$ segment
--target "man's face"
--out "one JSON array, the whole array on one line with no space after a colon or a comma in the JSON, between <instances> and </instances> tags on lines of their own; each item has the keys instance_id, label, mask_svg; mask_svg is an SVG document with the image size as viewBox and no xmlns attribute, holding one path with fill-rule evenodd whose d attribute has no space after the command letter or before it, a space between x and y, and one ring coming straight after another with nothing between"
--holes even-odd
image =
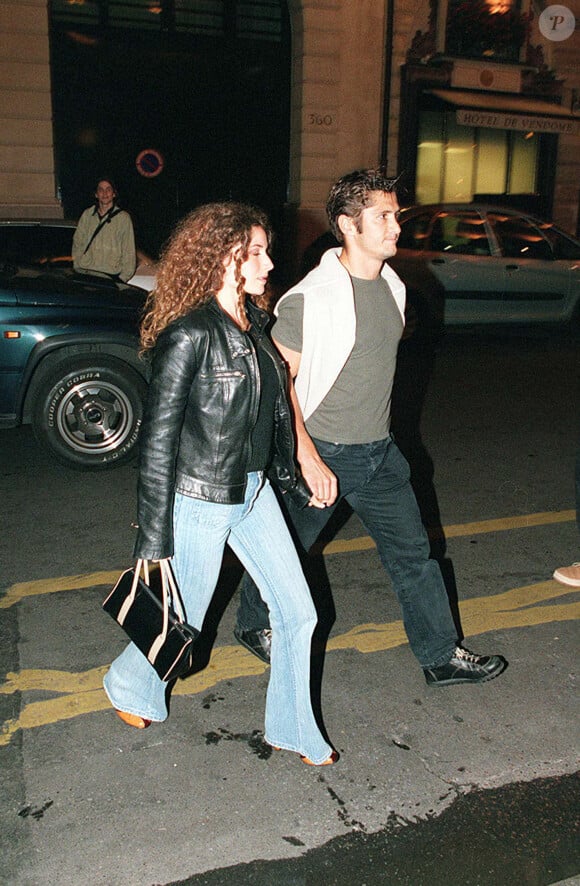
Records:
<instances>
[{"instance_id":1,"label":"man's face","mask_svg":"<svg viewBox=\"0 0 580 886\"><path fill-rule=\"evenodd\" d=\"M377 191L370 194L370 202L362 212L358 223L357 230L349 240L349 250L352 247L371 258L384 261L395 255L397 250L397 241L400 231L398 220L399 205L395 194Z\"/></svg>"},{"instance_id":2,"label":"man's face","mask_svg":"<svg viewBox=\"0 0 580 886\"><path fill-rule=\"evenodd\" d=\"M115 191L110 182L103 180L98 183L95 195L101 211L110 209L113 204L115 197Z\"/></svg>"}]
</instances>

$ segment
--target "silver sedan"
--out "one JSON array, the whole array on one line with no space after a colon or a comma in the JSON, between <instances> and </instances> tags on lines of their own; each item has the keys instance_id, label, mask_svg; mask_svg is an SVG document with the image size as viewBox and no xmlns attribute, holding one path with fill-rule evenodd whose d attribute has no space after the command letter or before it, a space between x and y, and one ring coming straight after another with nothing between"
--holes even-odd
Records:
<instances>
[{"instance_id":1,"label":"silver sedan","mask_svg":"<svg viewBox=\"0 0 580 886\"><path fill-rule=\"evenodd\" d=\"M401 230L397 254L390 262L414 294L428 307L434 319L442 320L445 325L486 324L559 324L580 323L580 242L557 228L551 223L514 210L480 204L437 204L417 206L402 210L400 217Z\"/></svg>"}]
</instances>

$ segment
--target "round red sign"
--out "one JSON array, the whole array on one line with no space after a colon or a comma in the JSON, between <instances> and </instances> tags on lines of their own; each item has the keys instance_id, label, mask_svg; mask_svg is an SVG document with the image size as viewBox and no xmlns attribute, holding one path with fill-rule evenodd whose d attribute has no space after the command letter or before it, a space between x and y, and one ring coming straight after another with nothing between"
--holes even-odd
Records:
<instances>
[{"instance_id":1,"label":"round red sign","mask_svg":"<svg viewBox=\"0 0 580 886\"><path fill-rule=\"evenodd\" d=\"M136 166L139 173L145 177L154 177L160 174L164 167L164 160L162 154L158 151L154 149L145 149L139 153L136 159Z\"/></svg>"}]
</instances>

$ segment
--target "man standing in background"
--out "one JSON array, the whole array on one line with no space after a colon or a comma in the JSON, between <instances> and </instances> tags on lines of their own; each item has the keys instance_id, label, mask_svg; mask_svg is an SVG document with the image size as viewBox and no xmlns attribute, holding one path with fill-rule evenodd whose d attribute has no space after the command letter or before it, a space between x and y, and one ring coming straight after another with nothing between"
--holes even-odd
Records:
<instances>
[{"instance_id":1,"label":"man standing in background","mask_svg":"<svg viewBox=\"0 0 580 886\"><path fill-rule=\"evenodd\" d=\"M126 282L133 276L137 264L135 242L133 227L129 214L117 205L117 189L110 179L104 178L98 181L95 192L96 204L85 210L79 220L73 239L73 263L75 271L83 273L101 272Z\"/></svg>"}]
</instances>

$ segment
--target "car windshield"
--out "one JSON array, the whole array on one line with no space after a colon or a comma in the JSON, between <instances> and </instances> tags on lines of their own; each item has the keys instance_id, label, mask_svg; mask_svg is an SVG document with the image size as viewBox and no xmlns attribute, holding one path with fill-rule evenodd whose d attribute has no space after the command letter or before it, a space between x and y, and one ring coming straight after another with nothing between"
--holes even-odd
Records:
<instances>
[{"instance_id":1,"label":"car windshield","mask_svg":"<svg viewBox=\"0 0 580 886\"><path fill-rule=\"evenodd\" d=\"M541 229L545 237L550 243L553 253L554 260L567 260L576 261L580 260L580 244L569 237L549 223L542 224Z\"/></svg>"},{"instance_id":2,"label":"car windshield","mask_svg":"<svg viewBox=\"0 0 580 886\"><path fill-rule=\"evenodd\" d=\"M491 213L487 216L492 225L503 255L509 258L523 258L541 260L552 260L554 256L552 248L549 242L538 227L525 218L499 213Z\"/></svg>"},{"instance_id":3,"label":"car windshield","mask_svg":"<svg viewBox=\"0 0 580 886\"><path fill-rule=\"evenodd\" d=\"M478 213L470 211L442 211L434 213L431 211L415 215L403 220L401 234L398 242L399 248L405 248L424 251L431 251L480 256L490 255L491 251L484 220Z\"/></svg>"},{"instance_id":4,"label":"car windshield","mask_svg":"<svg viewBox=\"0 0 580 886\"><path fill-rule=\"evenodd\" d=\"M32 224L1 224L0 229L0 258L21 264L31 264L36 265L50 263L72 264L72 240L74 231L73 227Z\"/></svg>"},{"instance_id":5,"label":"car windshield","mask_svg":"<svg viewBox=\"0 0 580 886\"><path fill-rule=\"evenodd\" d=\"M431 217L431 212L425 212L401 218L401 231L398 240L398 248L420 250L427 248L426 243L428 237Z\"/></svg>"},{"instance_id":6,"label":"car windshield","mask_svg":"<svg viewBox=\"0 0 580 886\"><path fill-rule=\"evenodd\" d=\"M469 255L490 255L490 248L484 222L479 214L471 212L442 212L434 219L431 237L431 246L432 250Z\"/></svg>"}]
</instances>

